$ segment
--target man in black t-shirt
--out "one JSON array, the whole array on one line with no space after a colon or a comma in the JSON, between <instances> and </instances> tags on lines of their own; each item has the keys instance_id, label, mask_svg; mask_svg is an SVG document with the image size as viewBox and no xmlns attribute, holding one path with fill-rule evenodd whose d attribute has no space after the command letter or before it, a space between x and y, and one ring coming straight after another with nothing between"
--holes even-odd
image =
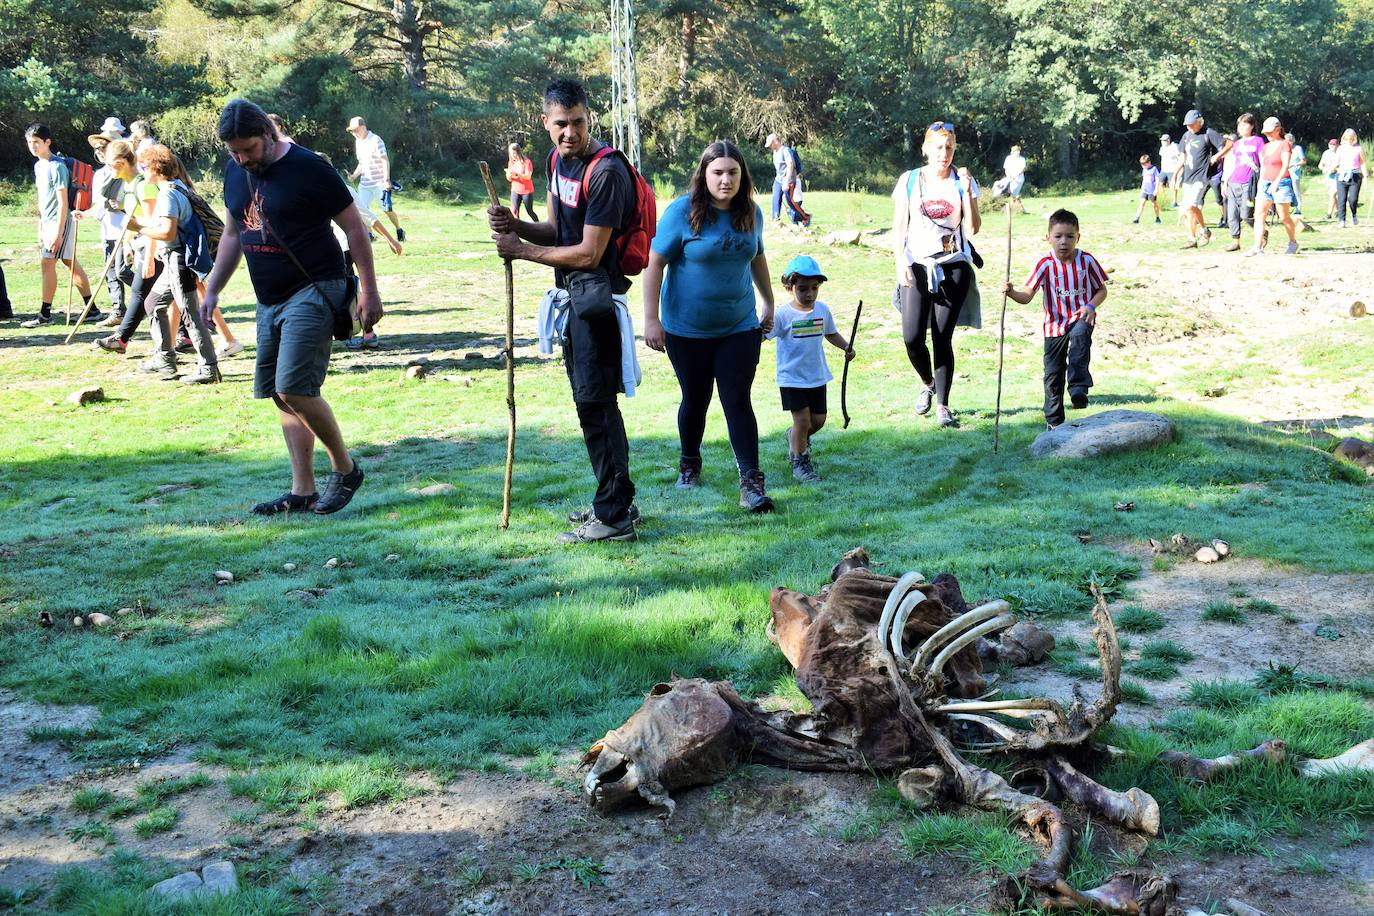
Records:
<instances>
[{"instance_id":1,"label":"man in black t-shirt","mask_svg":"<svg viewBox=\"0 0 1374 916\"><path fill-rule=\"evenodd\" d=\"M1181 187L1182 204L1187 222L1190 240L1184 247L1193 248L1205 245L1210 241L1211 233L1206 227L1202 206L1210 186L1209 179L1212 169L1229 151L1232 144L1216 131L1206 127L1201 113L1195 109L1187 112L1184 120L1185 130L1178 143L1180 162L1174 174L1175 188Z\"/></svg>"},{"instance_id":2,"label":"man in black t-shirt","mask_svg":"<svg viewBox=\"0 0 1374 916\"><path fill-rule=\"evenodd\" d=\"M222 289L245 256L257 301L257 344L254 396L274 400L291 462L292 488L278 498L254 505L253 512L264 515L308 510L327 515L345 507L363 481L363 472L348 452L331 407L320 395L333 341L334 310L345 305L348 287L344 257L329 225L335 222L349 239L359 277L357 310L364 329L369 330L382 316L367 231L346 185L330 165L306 149L281 140L264 110L242 98L228 103L220 117L218 133L231 158L225 170L224 194L228 215L201 307L208 323ZM323 494L316 492L313 446L318 438L332 463Z\"/></svg>"},{"instance_id":3,"label":"man in black t-shirt","mask_svg":"<svg viewBox=\"0 0 1374 916\"><path fill-rule=\"evenodd\" d=\"M489 220L499 253L506 258L527 260L553 267L558 288L578 290L594 287L601 274L609 281L609 292L622 295L631 285L619 269L615 233L628 225L636 201L633 179L618 153L597 158L589 180L584 181L588 167L604 144L589 137L588 99L580 83L562 78L550 84L545 93L542 120L556 149L549 181L549 220L535 223L518 220L506 206L489 208ZM591 511L569 517L580 526L559 536L560 543L636 539L633 483L630 477L628 439L616 395L622 390L622 346L633 347L633 340L623 341L616 307L606 314L586 320L570 305L564 339L564 359L583 436L598 484Z\"/></svg>"}]
</instances>

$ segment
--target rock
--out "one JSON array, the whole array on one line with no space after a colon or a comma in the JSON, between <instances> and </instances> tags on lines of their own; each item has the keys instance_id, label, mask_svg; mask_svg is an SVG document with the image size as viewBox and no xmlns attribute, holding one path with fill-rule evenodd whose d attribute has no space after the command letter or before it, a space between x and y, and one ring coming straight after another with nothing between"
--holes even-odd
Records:
<instances>
[{"instance_id":1,"label":"rock","mask_svg":"<svg viewBox=\"0 0 1374 916\"><path fill-rule=\"evenodd\" d=\"M233 583L235 580L234 574L226 570L219 570L214 573L214 578L217 584L225 585Z\"/></svg>"},{"instance_id":2,"label":"rock","mask_svg":"<svg viewBox=\"0 0 1374 916\"><path fill-rule=\"evenodd\" d=\"M822 243L829 246L841 246L856 245L860 243L863 235L862 230L843 230L832 232L825 236Z\"/></svg>"},{"instance_id":3,"label":"rock","mask_svg":"<svg viewBox=\"0 0 1374 916\"><path fill-rule=\"evenodd\" d=\"M88 615L87 620L90 624L96 627L107 627L113 623L114 619L108 615L96 612Z\"/></svg>"},{"instance_id":4,"label":"rock","mask_svg":"<svg viewBox=\"0 0 1374 916\"><path fill-rule=\"evenodd\" d=\"M410 379L417 380L423 379L427 374L427 368L423 365L411 365L406 369L405 376Z\"/></svg>"},{"instance_id":5,"label":"rock","mask_svg":"<svg viewBox=\"0 0 1374 916\"><path fill-rule=\"evenodd\" d=\"M412 488L407 490L408 493L416 495L429 496L447 495L456 491L456 487L450 483L439 483L421 488Z\"/></svg>"},{"instance_id":6,"label":"rock","mask_svg":"<svg viewBox=\"0 0 1374 916\"><path fill-rule=\"evenodd\" d=\"M46 629L54 626L54 621L50 612L44 611L39 614L39 626Z\"/></svg>"},{"instance_id":7,"label":"rock","mask_svg":"<svg viewBox=\"0 0 1374 916\"><path fill-rule=\"evenodd\" d=\"M1351 318L1363 318L1367 313L1366 304L1358 300L1351 303L1348 309L1348 313Z\"/></svg>"},{"instance_id":8,"label":"rock","mask_svg":"<svg viewBox=\"0 0 1374 916\"><path fill-rule=\"evenodd\" d=\"M183 873L158 883L151 888L152 892L163 896L170 900L190 900L203 890L204 885L200 875L195 871Z\"/></svg>"},{"instance_id":9,"label":"rock","mask_svg":"<svg viewBox=\"0 0 1374 916\"><path fill-rule=\"evenodd\" d=\"M168 484L161 485L156 488L157 493L162 494L169 494L193 490L197 488L193 485L187 484Z\"/></svg>"},{"instance_id":10,"label":"rock","mask_svg":"<svg viewBox=\"0 0 1374 916\"><path fill-rule=\"evenodd\" d=\"M392 553L385 556L385 562L398 562L401 558L399 554Z\"/></svg>"},{"instance_id":11,"label":"rock","mask_svg":"<svg viewBox=\"0 0 1374 916\"><path fill-rule=\"evenodd\" d=\"M464 359L469 360L480 360L484 358L484 354L479 351L470 351L465 354Z\"/></svg>"},{"instance_id":12,"label":"rock","mask_svg":"<svg viewBox=\"0 0 1374 916\"><path fill-rule=\"evenodd\" d=\"M1342 440L1336 447L1333 453L1336 457L1352 462L1363 468L1374 467L1374 447L1357 438L1349 437Z\"/></svg>"},{"instance_id":13,"label":"rock","mask_svg":"<svg viewBox=\"0 0 1374 916\"><path fill-rule=\"evenodd\" d=\"M328 569L336 569L340 564L338 557L331 557L323 564L323 568Z\"/></svg>"},{"instance_id":14,"label":"rock","mask_svg":"<svg viewBox=\"0 0 1374 916\"><path fill-rule=\"evenodd\" d=\"M233 863L226 861L220 861L208 864L202 869L201 876L205 893L209 895L237 893L239 887Z\"/></svg>"},{"instance_id":15,"label":"rock","mask_svg":"<svg viewBox=\"0 0 1374 916\"><path fill-rule=\"evenodd\" d=\"M71 622L73 627L81 628L85 625L85 621L83 617L78 615L73 617Z\"/></svg>"},{"instance_id":16,"label":"rock","mask_svg":"<svg viewBox=\"0 0 1374 916\"><path fill-rule=\"evenodd\" d=\"M1220 557L1225 557L1231 554L1231 549L1229 543L1223 540L1217 539L1212 541L1212 547Z\"/></svg>"},{"instance_id":17,"label":"rock","mask_svg":"<svg viewBox=\"0 0 1374 916\"><path fill-rule=\"evenodd\" d=\"M1040 433L1030 447L1031 454L1036 457L1089 458L1124 452L1144 450L1173 441L1174 427L1171 421L1160 415L1135 410L1111 410L1099 414L1067 422L1054 429Z\"/></svg>"},{"instance_id":18,"label":"rock","mask_svg":"<svg viewBox=\"0 0 1374 916\"><path fill-rule=\"evenodd\" d=\"M1213 563L1218 562L1221 558L1221 554L1215 549L1209 546L1205 546L1200 548L1195 554L1195 558L1198 562L1205 563Z\"/></svg>"},{"instance_id":19,"label":"rock","mask_svg":"<svg viewBox=\"0 0 1374 916\"><path fill-rule=\"evenodd\" d=\"M1030 622L1022 621L1002 633L997 650L997 661L1020 667L1039 663L1055 648L1055 639L1050 632Z\"/></svg>"},{"instance_id":20,"label":"rock","mask_svg":"<svg viewBox=\"0 0 1374 916\"><path fill-rule=\"evenodd\" d=\"M294 572L297 568L297 564L290 562L283 564L283 570L286 572Z\"/></svg>"},{"instance_id":21,"label":"rock","mask_svg":"<svg viewBox=\"0 0 1374 916\"><path fill-rule=\"evenodd\" d=\"M1189 540L1186 535L1180 532L1181 533L1176 533L1170 537L1170 541L1173 545L1181 547L1187 544Z\"/></svg>"},{"instance_id":22,"label":"rock","mask_svg":"<svg viewBox=\"0 0 1374 916\"><path fill-rule=\"evenodd\" d=\"M122 607L117 610L116 615L119 616L126 616L134 612L134 608L128 607Z\"/></svg>"},{"instance_id":23,"label":"rock","mask_svg":"<svg viewBox=\"0 0 1374 916\"><path fill-rule=\"evenodd\" d=\"M68 505L74 504L78 501L72 497L66 497L47 505L43 506L41 511L46 512L50 512L64 507Z\"/></svg>"},{"instance_id":24,"label":"rock","mask_svg":"<svg viewBox=\"0 0 1374 916\"><path fill-rule=\"evenodd\" d=\"M408 366L428 366L430 361L427 356L415 356L408 360L406 364Z\"/></svg>"},{"instance_id":25,"label":"rock","mask_svg":"<svg viewBox=\"0 0 1374 916\"><path fill-rule=\"evenodd\" d=\"M105 395L102 388L98 386L93 386L78 390L69 395L67 399L70 402L78 406L85 406L89 404L100 402L105 400Z\"/></svg>"},{"instance_id":26,"label":"rock","mask_svg":"<svg viewBox=\"0 0 1374 916\"><path fill-rule=\"evenodd\" d=\"M1224 397L1227 393L1228 389L1224 386L1215 387L1206 389L1202 392L1204 397L1211 398L1217 398Z\"/></svg>"},{"instance_id":27,"label":"rock","mask_svg":"<svg viewBox=\"0 0 1374 916\"><path fill-rule=\"evenodd\" d=\"M449 382L459 384L465 387L472 387L474 380L471 376L461 376L445 375L439 377L441 381Z\"/></svg>"}]
</instances>

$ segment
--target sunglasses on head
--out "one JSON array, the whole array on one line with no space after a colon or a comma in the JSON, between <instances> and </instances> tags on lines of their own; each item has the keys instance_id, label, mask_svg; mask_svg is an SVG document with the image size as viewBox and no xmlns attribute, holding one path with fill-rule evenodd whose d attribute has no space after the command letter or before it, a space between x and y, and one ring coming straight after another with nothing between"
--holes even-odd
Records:
<instances>
[{"instance_id":1,"label":"sunglasses on head","mask_svg":"<svg viewBox=\"0 0 1374 916\"><path fill-rule=\"evenodd\" d=\"M954 132L954 124L950 122L941 122L937 121L928 126L928 130L933 131L939 131Z\"/></svg>"}]
</instances>

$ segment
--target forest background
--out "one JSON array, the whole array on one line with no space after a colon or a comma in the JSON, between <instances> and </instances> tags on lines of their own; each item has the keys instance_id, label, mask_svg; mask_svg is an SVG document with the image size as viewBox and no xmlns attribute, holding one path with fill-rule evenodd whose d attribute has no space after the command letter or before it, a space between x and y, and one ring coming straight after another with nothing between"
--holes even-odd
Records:
<instances>
[{"instance_id":1,"label":"forest background","mask_svg":"<svg viewBox=\"0 0 1374 916\"><path fill-rule=\"evenodd\" d=\"M1012 143L1029 157L1031 185L1059 189L1123 187L1136 179L1138 154L1157 151L1160 132L1178 136L1183 111L1196 105L1223 131L1241 111L1279 115L1313 153L1346 126L1369 131L1374 90L1374 0L1221 0L1200 6L1190 0L868 0L648 0L636 4L644 172L667 183L685 174L704 144L718 137L732 138L749 150L756 169L769 169L760 141L773 130L801 147L810 185L823 189L885 190L916 157L925 123L948 120L958 125L962 163L993 177ZM21 130L34 119L49 123L66 153L88 157L85 139L107 115L151 120L155 134L201 170L216 169L215 117L224 100L244 95L285 116L296 140L352 164L352 139L343 132L348 118L360 113L389 144L397 178L448 196L471 186L473 159L503 161L506 142L526 137L537 158L548 145L537 133L540 91L552 74L582 76L598 109L610 98L609 0L129 0L0 0L0 136L0 173L22 180L29 165Z\"/></svg>"}]
</instances>

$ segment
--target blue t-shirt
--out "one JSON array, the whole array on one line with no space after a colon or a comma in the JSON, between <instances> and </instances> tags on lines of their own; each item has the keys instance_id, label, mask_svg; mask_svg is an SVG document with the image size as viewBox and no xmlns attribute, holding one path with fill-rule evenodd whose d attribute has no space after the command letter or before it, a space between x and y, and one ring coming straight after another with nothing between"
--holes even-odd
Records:
<instances>
[{"instance_id":1,"label":"blue t-shirt","mask_svg":"<svg viewBox=\"0 0 1374 916\"><path fill-rule=\"evenodd\" d=\"M689 222L690 200L684 196L672 202L660 216L652 248L668 262L660 300L660 318L665 331L679 336L697 338L717 338L759 327L750 264L764 249L762 238L763 215L755 204L754 230L747 234L734 230L727 212L711 208L711 218L699 235L693 233Z\"/></svg>"}]
</instances>

